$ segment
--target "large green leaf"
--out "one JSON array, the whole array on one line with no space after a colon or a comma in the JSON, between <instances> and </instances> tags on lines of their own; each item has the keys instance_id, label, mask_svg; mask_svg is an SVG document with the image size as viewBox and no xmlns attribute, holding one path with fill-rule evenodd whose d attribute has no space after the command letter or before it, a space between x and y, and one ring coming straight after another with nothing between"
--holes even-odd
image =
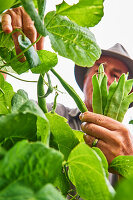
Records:
<instances>
[{"instance_id":1,"label":"large green leaf","mask_svg":"<svg viewBox=\"0 0 133 200\"><path fill-rule=\"evenodd\" d=\"M44 184L48 183L52 183L56 180L56 176L61 170L63 158L63 155L59 152L53 149L49 148L42 143L41 142L31 143L30 143L26 141L22 141L17 143L14 147L7 152L2 162L1 161L0 171L0 175L1 179L6 180L1 185L1 189L7 188L11 183L18 181L25 185L30 186L33 190L37 190L41 188Z\"/></svg>"},{"instance_id":2,"label":"large green leaf","mask_svg":"<svg viewBox=\"0 0 133 200\"><path fill-rule=\"evenodd\" d=\"M10 84L4 80L4 78L2 74L0 74L0 114L6 114L10 112L11 110L11 100L14 94L13 88L12 88L11 84Z\"/></svg>"},{"instance_id":3,"label":"large green leaf","mask_svg":"<svg viewBox=\"0 0 133 200\"><path fill-rule=\"evenodd\" d=\"M64 154L66 160L71 151L79 142L70 126L68 125L67 120L66 118L60 116L55 113L56 114L50 113L46 113L46 115L49 121L50 125L50 129L54 137L55 141L58 145L59 150Z\"/></svg>"},{"instance_id":4,"label":"large green leaf","mask_svg":"<svg viewBox=\"0 0 133 200\"><path fill-rule=\"evenodd\" d=\"M39 50L38 53L39 57L41 61L41 64L36 67L31 69L32 72L35 73L40 73L38 74L42 73L42 74L47 72L58 63L58 59L56 54L49 51L43 50Z\"/></svg>"},{"instance_id":5,"label":"large green leaf","mask_svg":"<svg viewBox=\"0 0 133 200\"><path fill-rule=\"evenodd\" d=\"M45 115L38 105L33 101L29 100L27 101L19 108L19 112L25 114L29 113L33 115L37 116L37 136L41 136L41 141L45 143L45 144L49 144L50 129L49 122Z\"/></svg>"},{"instance_id":6,"label":"large green leaf","mask_svg":"<svg viewBox=\"0 0 133 200\"><path fill-rule=\"evenodd\" d=\"M6 116L0 116L0 141L1 141L7 138L25 138L30 140L34 140L37 139L37 135L40 139L41 136L41 141L47 144L48 144L49 140L50 129L49 128L49 123L45 115L38 105L34 101L28 100L26 102L19 107L19 105L16 105L16 107L13 111L13 113L5 115ZM19 94L18 96L18 101L19 99Z\"/></svg>"},{"instance_id":7,"label":"large green leaf","mask_svg":"<svg viewBox=\"0 0 133 200\"><path fill-rule=\"evenodd\" d=\"M102 165L105 171L107 179L109 177L108 168L108 163L106 158L102 151L98 148L96 147L91 148L97 153L97 156L99 156L102 162Z\"/></svg>"},{"instance_id":8,"label":"large green leaf","mask_svg":"<svg viewBox=\"0 0 133 200\"><path fill-rule=\"evenodd\" d=\"M109 168L112 168L116 171L121 175L126 178L131 174L133 173L133 156L128 156L129 155L125 156L119 156L113 159L112 163L109 165Z\"/></svg>"},{"instance_id":9,"label":"large green leaf","mask_svg":"<svg viewBox=\"0 0 133 200\"><path fill-rule=\"evenodd\" d=\"M45 25L47 29L51 42L52 46L52 48L62 56L68 58L72 60L77 64L83 66L87 66L89 67L93 65L96 60L100 57L101 51L100 49L96 43L94 35L86 28L78 26L78 25L70 21L63 16L59 15L58 15L53 11L54 12L49 12L46 16L45 21Z\"/></svg>"},{"instance_id":10,"label":"large green leaf","mask_svg":"<svg viewBox=\"0 0 133 200\"><path fill-rule=\"evenodd\" d=\"M76 23L81 26L92 27L96 25L101 19L103 15L103 0L88 0L90 1L86 0L79 0L79 3L75 4L71 6L64 2L56 7L56 13L62 15L67 16L68 18Z\"/></svg>"},{"instance_id":11,"label":"large green leaf","mask_svg":"<svg viewBox=\"0 0 133 200\"><path fill-rule=\"evenodd\" d=\"M29 100L28 97L28 95L24 90L20 89L16 92L18 93L15 93L12 99L12 112L17 112L22 105L28 100Z\"/></svg>"},{"instance_id":12,"label":"large green leaf","mask_svg":"<svg viewBox=\"0 0 133 200\"><path fill-rule=\"evenodd\" d=\"M36 140L37 136L36 131L37 133L36 120L37 122L37 117L34 115L30 114L16 113L11 113L13 114L9 114L2 116L0 116L0 141L4 140L5 139L14 137L20 139L18 138L22 139L23 138L31 140Z\"/></svg>"},{"instance_id":13,"label":"large green leaf","mask_svg":"<svg viewBox=\"0 0 133 200\"><path fill-rule=\"evenodd\" d=\"M76 187L77 191L81 197L82 198L88 200L100 200L104 199L105 200L109 200L111 195L115 194L114 193L113 189L106 178L104 169L102 165L102 162L96 154L94 150L87 145L83 143L81 143L73 149L69 156L68 161L69 170L68 173L69 177L72 182Z\"/></svg>"},{"instance_id":14,"label":"large green leaf","mask_svg":"<svg viewBox=\"0 0 133 200\"><path fill-rule=\"evenodd\" d=\"M127 179L120 180L118 185L117 186L116 190L116 194L113 200L132 200L133 198L133 173L132 176L131 176Z\"/></svg>"},{"instance_id":15,"label":"large green leaf","mask_svg":"<svg viewBox=\"0 0 133 200\"><path fill-rule=\"evenodd\" d=\"M65 198L61 195L59 191L57 191L52 184L47 184L40 189L39 191L35 192L30 188L25 186L18 183L14 183L10 185L6 189L0 192L0 199L3 200L34 200L53 200L51 199L58 200L65 200Z\"/></svg>"}]
</instances>

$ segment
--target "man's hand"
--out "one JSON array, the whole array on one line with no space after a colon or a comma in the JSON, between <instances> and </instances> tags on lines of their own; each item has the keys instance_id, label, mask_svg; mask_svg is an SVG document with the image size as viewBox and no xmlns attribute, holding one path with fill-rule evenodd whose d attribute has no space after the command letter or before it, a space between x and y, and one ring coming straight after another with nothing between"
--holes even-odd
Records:
<instances>
[{"instance_id":1,"label":"man's hand","mask_svg":"<svg viewBox=\"0 0 133 200\"><path fill-rule=\"evenodd\" d=\"M15 29L21 29L24 33L31 41L32 43L36 41L37 37L39 36L34 26L34 22L32 21L30 17L25 11L22 6L17 8L14 8L10 10L7 10L2 16L2 28L5 33L10 33ZM16 52L18 55L21 51L18 42L18 35L21 33L17 32L12 35L14 41ZM35 49L39 50L43 49L44 45L44 37L42 37L37 44L34 45ZM20 61L24 61L24 58L23 60Z\"/></svg>"},{"instance_id":2,"label":"man's hand","mask_svg":"<svg viewBox=\"0 0 133 200\"><path fill-rule=\"evenodd\" d=\"M92 146L92 144L95 138L98 138L98 142L96 146L103 152L106 157L109 164L111 163L114 158L120 155L133 155L133 141L130 133L128 129L121 123L117 121L103 115L97 114L90 112L86 112L80 115L80 119L83 123L80 125L84 133L85 131L84 138L85 142L90 146Z\"/></svg>"}]
</instances>

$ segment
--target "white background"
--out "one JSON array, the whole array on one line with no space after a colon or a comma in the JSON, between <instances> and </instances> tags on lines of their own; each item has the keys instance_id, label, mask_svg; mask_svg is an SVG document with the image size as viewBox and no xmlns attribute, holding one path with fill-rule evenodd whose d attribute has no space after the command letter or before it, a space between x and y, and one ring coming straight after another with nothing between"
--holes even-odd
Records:
<instances>
[{"instance_id":1,"label":"white background","mask_svg":"<svg viewBox=\"0 0 133 200\"><path fill-rule=\"evenodd\" d=\"M92 28L91 29L95 36L98 44L102 49L107 49L114 45L116 43L120 43L125 47L129 54L132 59L133 57L133 0L105 0L104 5L104 16L99 24ZM78 87L75 80L74 75L74 64L72 61L59 56L58 59L58 64L55 68L60 75L72 86L81 97L83 99L84 99L83 94ZM36 88L36 84L34 83L28 83L22 82L8 76L7 81L11 83L14 89L14 91L16 91L20 88L26 90L28 94L30 99L38 100L37 99ZM71 108L76 106L70 96L69 97L66 93L64 94L60 94L58 97L58 102L63 104L66 106ZM26 73L18 77L29 80L37 80L38 76L30 73ZM60 0L49 0L47 6L47 11L55 9L55 2L60 2ZM52 81L55 86L58 82L58 87L61 91L65 92L63 88L62 88L57 80L53 75L52 77ZM47 50L51 50L50 42L49 41L47 37L46 36L45 43L45 49ZM54 96L54 95L55 94L51 95L47 98L47 102L53 102ZM72 2L72 0L67 0L67 2Z\"/></svg>"}]
</instances>

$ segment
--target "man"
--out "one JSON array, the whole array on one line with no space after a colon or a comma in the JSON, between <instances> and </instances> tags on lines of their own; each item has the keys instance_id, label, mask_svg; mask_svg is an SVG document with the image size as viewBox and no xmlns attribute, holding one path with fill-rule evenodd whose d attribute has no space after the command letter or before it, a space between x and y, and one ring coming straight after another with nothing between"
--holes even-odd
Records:
<instances>
[{"instance_id":1,"label":"man","mask_svg":"<svg viewBox=\"0 0 133 200\"><path fill-rule=\"evenodd\" d=\"M98 140L96 146L102 150L105 155L107 159L109 164L116 156L121 155L133 155L133 142L131 134L129 130L121 123L108 117L90 112L88 112L92 110L92 85L91 80L92 76L98 69L99 63L104 63L105 68L105 72L108 77L108 87L114 79L118 79L123 72L125 73L130 72L130 77L133 77L133 61L129 57L127 53L123 47L119 43L112 48L107 51L103 49L101 57L94 65L94 66L87 71L86 68L82 68L75 65L75 74L77 82L84 93L85 97L85 103L87 107L89 111L84 114L80 114L80 121L79 118L79 111L76 109L72 110L62 105L57 105L57 113L67 118L69 123L72 128L76 129L80 129L80 124L82 129L85 133L84 138L85 142L91 147L96 137ZM2 28L6 33L10 33L13 29L17 28L21 28L29 39L33 42L37 39L37 33L33 23L30 18L27 14L22 7L20 8L16 8L8 11L3 15L2 20ZM17 54L20 50L17 39L18 33L14 33L13 36ZM44 37L35 46L36 49L43 49L43 43Z\"/></svg>"}]
</instances>

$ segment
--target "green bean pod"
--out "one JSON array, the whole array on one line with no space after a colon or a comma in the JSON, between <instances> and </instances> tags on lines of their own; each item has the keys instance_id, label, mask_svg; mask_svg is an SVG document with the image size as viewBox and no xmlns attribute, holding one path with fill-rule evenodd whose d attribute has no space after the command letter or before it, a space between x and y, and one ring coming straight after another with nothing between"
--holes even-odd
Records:
<instances>
[{"instance_id":1,"label":"green bean pod","mask_svg":"<svg viewBox=\"0 0 133 200\"><path fill-rule=\"evenodd\" d=\"M104 110L104 114L106 117L108 110L109 106L113 95L116 89L117 85L117 83L115 79L111 85L110 84L108 96L107 98L107 102Z\"/></svg>"},{"instance_id":2,"label":"green bean pod","mask_svg":"<svg viewBox=\"0 0 133 200\"><path fill-rule=\"evenodd\" d=\"M56 76L62 85L69 94L74 100L77 105L77 106L82 113L88 111L84 103L77 93L75 91L67 82L62 79L62 77L60 77L60 75L53 69L51 69L52 73Z\"/></svg>"},{"instance_id":3,"label":"green bean pod","mask_svg":"<svg viewBox=\"0 0 133 200\"><path fill-rule=\"evenodd\" d=\"M102 80L104 76L104 69L103 64L100 64L99 68L98 69L98 80L100 86L102 81Z\"/></svg>"},{"instance_id":4,"label":"green bean pod","mask_svg":"<svg viewBox=\"0 0 133 200\"><path fill-rule=\"evenodd\" d=\"M37 66L41 64L40 58L39 57L36 51L32 45L25 53L24 51L24 54L28 63L29 63L30 68L32 68ZM22 51L24 50L31 45L31 41L25 36L24 38L22 35L19 35L18 39L19 45Z\"/></svg>"},{"instance_id":5,"label":"green bean pod","mask_svg":"<svg viewBox=\"0 0 133 200\"><path fill-rule=\"evenodd\" d=\"M121 104L123 99L125 86L125 74L122 74L120 78L119 79L118 84L114 93L111 99L107 114L107 116L108 116L116 120L118 116Z\"/></svg>"},{"instance_id":6,"label":"green bean pod","mask_svg":"<svg viewBox=\"0 0 133 200\"><path fill-rule=\"evenodd\" d=\"M53 88L50 77L48 73L46 73L48 80L48 87L47 92L42 96L38 96L41 98L46 98L47 96L53 92Z\"/></svg>"},{"instance_id":7,"label":"green bean pod","mask_svg":"<svg viewBox=\"0 0 133 200\"><path fill-rule=\"evenodd\" d=\"M93 90L92 105L93 111L94 113L103 114L102 105L102 99L101 92L98 80L96 74L95 75L94 74L92 78Z\"/></svg>"},{"instance_id":8,"label":"green bean pod","mask_svg":"<svg viewBox=\"0 0 133 200\"><path fill-rule=\"evenodd\" d=\"M124 98L129 94L132 89L133 83L133 79L130 79L125 81L125 85Z\"/></svg>"},{"instance_id":9,"label":"green bean pod","mask_svg":"<svg viewBox=\"0 0 133 200\"><path fill-rule=\"evenodd\" d=\"M53 105L52 108L51 113L55 113L57 104L57 98L59 94L56 92Z\"/></svg>"},{"instance_id":10,"label":"green bean pod","mask_svg":"<svg viewBox=\"0 0 133 200\"><path fill-rule=\"evenodd\" d=\"M44 96L45 93L44 88L44 74L40 74L37 85L37 90L38 100L38 104L43 111L45 113L49 112L48 111L46 103L46 99L45 98L41 98L40 96Z\"/></svg>"},{"instance_id":11,"label":"green bean pod","mask_svg":"<svg viewBox=\"0 0 133 200\"><path fill-rule=\"evenodd\" d=\"M122 122L125 114L127 111L130 104L131 103L133 102L133 93L132 93L127 96L126 97L122 102L120 107L119 112L117 119L118 121Z\"/></svg>"},{"instance_id":12,"label":"green bean pod","mask_svg":"<svg viewBox=\"0 0 133 200\"><path fill-rule=\"evenodd\" d=\"M42 21L43 21L44 17L44 15L46 4L46 0L37 0L38 8L38 13Z\"/></svg>"},{"instance_id":13,"label":"green bean pod","mask_svg":"<svg viewBox=\"0 0 133 200\"><path fill-rule=\"evenodd\" d=\"M23 6L25 10L29 15L34 22L34 24L37 30L37 32L44 36L48 35L46 34L46 30L41 19L36 10L34 5L33 0L21 0ZM42 2L42 7L43 5L43 0Z\"/></svg>"},{"instance_id":14,"label":"green bean pod","mask_svg":"<svg viewBox=\"0 0 133 200\"><path fill-rule=\"evenodd\" d=\"M107 103L108 92L107 87L107 77L105 74L102 80L100 88L101 88L102 102L102 106L103 112L104 114L104 110Z\"/></svg>"}]
</instances>

